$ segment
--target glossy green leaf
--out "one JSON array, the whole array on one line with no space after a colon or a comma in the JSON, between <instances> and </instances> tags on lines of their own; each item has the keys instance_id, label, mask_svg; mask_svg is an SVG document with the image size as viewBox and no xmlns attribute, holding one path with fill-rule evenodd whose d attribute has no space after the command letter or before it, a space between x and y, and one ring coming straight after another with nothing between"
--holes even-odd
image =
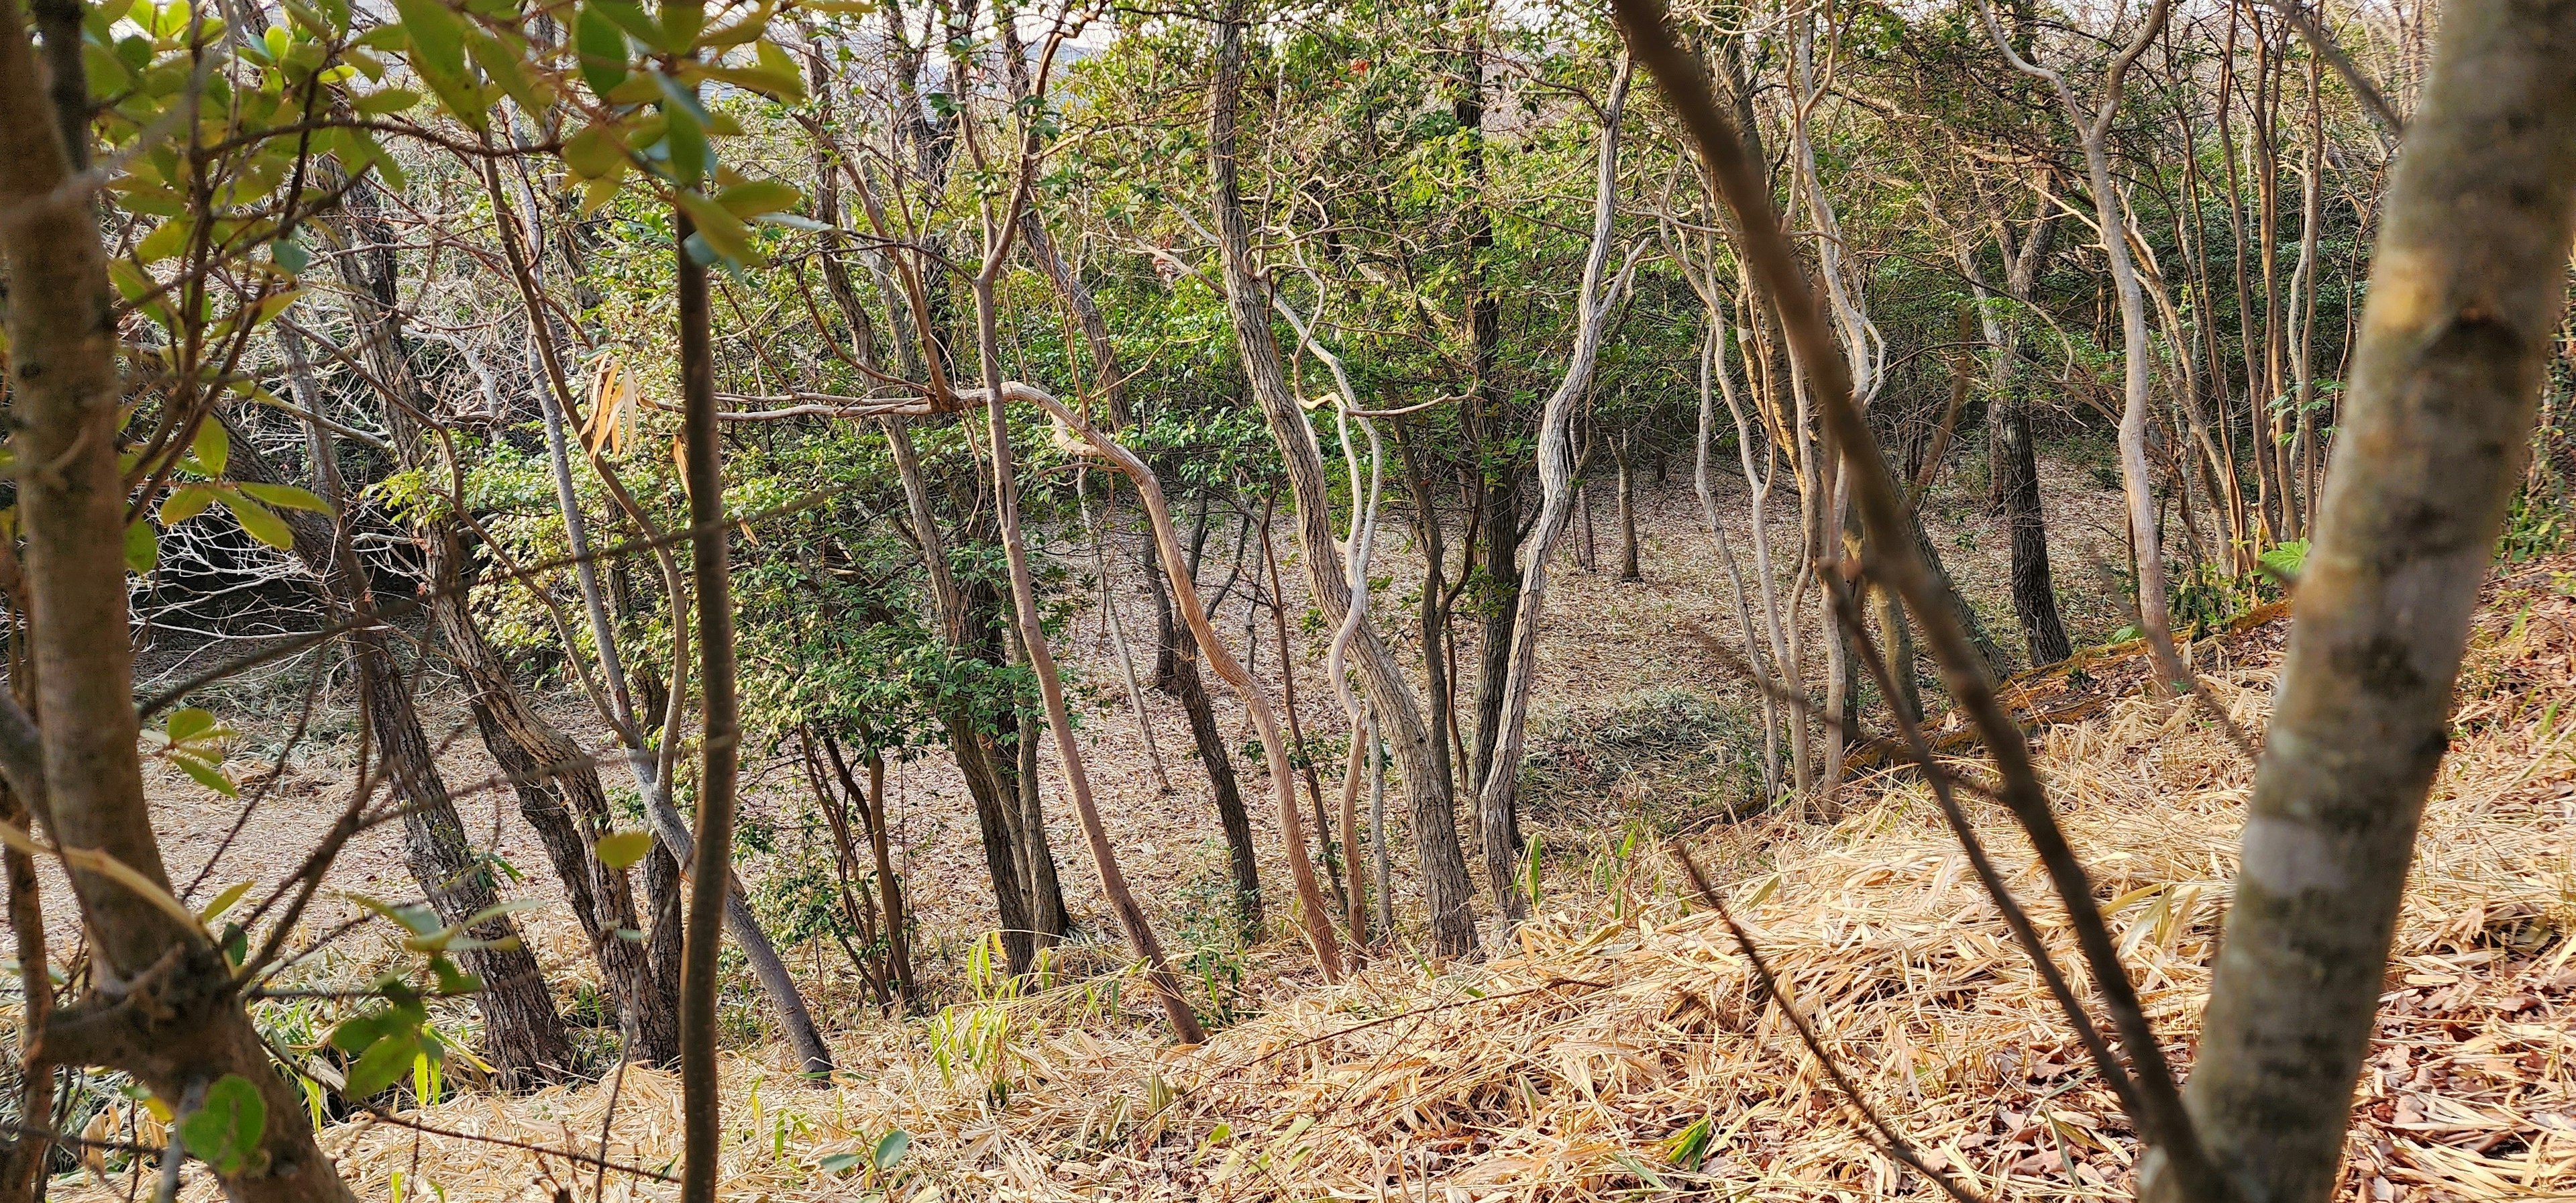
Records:
<instances>
[{"instance_id":1,"label":"glossy green leaf","mask_svg":"<svg viewBox=\"0 0 2576 1203\"><path fill-rule=\"evenodd\" d=\"M210 711L196 707L184 707L172 712L165 722L164 734L171 743L183 743L207 734L216 728L216 719Z\"/></svg>"},{"instance_id":2,"label":"glossy green leaf","mask_svg":"<svg viewBox=\"0 0 2576 1203\"><path fill-rule=\"evenodd\" d=\"M199 784L221 796L229 798L238 796L238 786L214 764L190 756L173 754L168 759Z\"/></svg>"},{"instance_id":3,"label":"glossy green leaf","mask_svg":"<svg viewBox=\"0 0 2576 1203\"><path fill-rule=\"evenodd\" d=\"M131 571L139 575L148 575L157 564L157 532L149 518L139 517L125 529L124 552L127 565Z\"/></svg>"},{"instance_id":4,"label":"glossy green leaf","mask_svg":"<svg viewBox=\"0 0 2576 1203\"><path fill-rule=\"evenodd\" d=\"M738 218L711 199L696 193L683 191L674 194L674 198L695 227L695 233L712 253L731 264L754 265L761 261L748 240L748 230Z\"/></svg>"},{"instance_id":5,"label":"glossy green leaf","mask_svg":"<svg viewBox=\"0 0 2576 1203\"><path fill-rule=\"evenodd\" d=\"M611 130L595 124L584 127L565 142L562 153L563 159L577 178L588 180L614 176L628 165L624 146Z\"/></svg>"},{"instance_id":6,"label":"glossy green leaf","mask_svg":"<svg viewBox=\"0 0 2576 1203\"><path fill-rule=\"evenodd\" d=\"M246 880L227 887L198 912L200 923L209 923L226 912L252 889L255 883Z\"/></svg>"},{"instance_id":7,"label":"glossy green leaf","mask_svg":"<svg viewBox=\"0 0 2576 1203\"><path fill-rule=\"evenodd\" d=\"M892 1170L902 1161L909 1149L911 1138L908 1132L898 1128L889 1131L878 1143L874 1151L873 1160L875 1167L881 1172Z\"/></svg>"},{"instance_id":8,"label":"glossy green leaf","mask_svg":"<svg viewBox=\"0 0 2576 1203\"><path fill-rule=\"evenodd\" d=\"M213 477L222 477L229 464L229 435L225 425L210 416L199 425L191 446L191 452L199 469Z\"/></svg>"},{"instance_id":9,"label":"glossy green leaf","mask_svg":"<svg viewBox=\"0 0 2576 1203\"><path fill-rule=\"evenodd\" d=\"M216 499L215 490L203 486L189 485L174 489L159 508L159 519L164 526L174 526L198 516L211 506Z\"/></svg>"},{"instance_id":10,"label":"glossy green leaf","mask_svg":"<svg viewBox=\"0 0 2576 1203\"><path fill-rule=\"evenodd\" d=\"M608 101L614 89L628 78L630 50L624 31L594 3L583 6L574 23L574 46L583 78L594 94L603 101Z\"/></svg>"},{"instance_id":11,"label":"glossy green leaf","mask_svg":"<svg viewBox=\"0 0 2576 1203\"><path fill-rule=\"evenodd\" d=\"M415 1030L392 1033L371 1043L350 1068L345 1081L344 1092L349 1097L363 1099L380 1093L408 1072L422 1048Z\"/></svg>"},{"instance_id":12,"label":"glossy green leaf","mask_svg":"<svg viewBox=\"0 0 2576 1203\"><path fill-rule=\"evenodd\" d=\"M292 530L282 518L264 505L243 495L236 494L225 499L227 507L246 533L262 544L281 550L290 550L294 544Z\"/></svg>"},{"instance_id":13,"label":"glossy green leaf","mask_svg":"<svg viewBox=\"0 0 2576 1203\"><path fill-rule=\"evenodd\" d=\"M759 215L789 209L802 202L803 194L794 186L772 180L758 180L734 185L718 191L714 197L715 201L729 212L746 220Z\"/></svg>"},{"instance_id":14,"label":"glossy green leaf","mask_svg":"<svg viewBox=\"0 0 2576 1203\"><path fill-rule=\"evenodd\" d=\"M584 6L586 12L594 11L619 29L655 50L672 53L685 48L685 42L674 42L635 0L587 0Z\"/></svg>"},{"instance_id":15,"label":"glossy green leaf","mask_svg":"<svg viewBox=\"0 0 2576 1203\"><path fill-rule=\"evenodd\" d=\"M177 1130L188 1151L226 1176L239 1174L254 1163L259 1154L259 1143L265 1133L266 1105L256 1086L241 1075L228 1073L209 1086L200 1107L181 1119Z\"/></svg>"},{"instance_id":16,"label":"glossy green leaf","mask_svg":"<svg viewBox=\"0 0 2576 1203\"><path fill-rule=\"evenodd\" d=\"M308 490L296 486L258 483L240 483L235 488L267 505L283 509L301 510L328 515L335 512L326 500Z\"/></svg>"}]
</instances>

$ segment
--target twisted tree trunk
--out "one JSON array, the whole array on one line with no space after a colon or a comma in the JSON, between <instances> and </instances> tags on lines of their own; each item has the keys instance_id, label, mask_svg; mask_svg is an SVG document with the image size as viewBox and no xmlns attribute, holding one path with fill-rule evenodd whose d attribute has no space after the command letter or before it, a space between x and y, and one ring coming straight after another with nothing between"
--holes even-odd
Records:
<instances>
[{"instance_id":1,"label":"twisted tree trunk","mask_svg":"<svg viewBox=\"0 0 2576 1203\"><path fill-rule=\"evenodd\" d=\"M1248 380L1282 454L1291 489L1311 592L1329 624L1339 627L1351 605L1345 569L1332 528L1329 493L1316 438L1285 379L1265 286L1251 261L1251 237L1242 206L1236 159L1240 101L1246 61L1243 0L1230 0L1221 20L1216 72L1212 83L1210 153L1228 304ZM1432 946L1440 955L1468 955L1478 947L1467 870L1457 842L1453 784L1438 775L1418 701L1371 623L1362 621L1353 642L1364 687L1391 740L1407 790L1432 925Z\"/></svg>"}]
</instances>

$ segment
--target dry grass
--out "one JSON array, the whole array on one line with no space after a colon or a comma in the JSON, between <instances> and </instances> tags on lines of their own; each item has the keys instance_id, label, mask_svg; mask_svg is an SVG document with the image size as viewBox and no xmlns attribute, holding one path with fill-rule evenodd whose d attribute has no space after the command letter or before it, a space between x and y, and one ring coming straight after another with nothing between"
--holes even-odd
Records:
<instances>
[{"instance_id":1,"label":"dry grass","mask_svg":"<svg viewBox=\"0 0 2576 1203\"><path fill-rule=\"evenodd\" d=\"M1439 976L1390 957L1345 987L1299 986L1286 951L1253 973L1259 1013L1193 1050L1169 1048L1107 977L949 1008L935 1017L855 1032L837 1087L809 1088L768 1057L729 1059L727 1197L777 1202L857 1199L880 1188L896 1199L1583 1199L1695 1192L1788 1199L1928 1198L1931 1192L1863 1140L1712 918L1677 906L1658 860L1646 851L1605 864L1521 933L1519 956ZM2576 1196L2576 836L2576 715L2560 715L2576 690L2576 597L2545 568L2502 585L2474 640L2455 745L2427 815L2342 1197L2367 1200L2508 1199ZM1918 786L1892 774L1864 784L1839 823L1736 829L1716 851L1763 951L1874 1100L1921 1147L1991 1194L2018 1199L2124 1195L2136 1147ZM2187 1063L2252 768L2191 708L2133 696L2047 735L2041 760L2162 1031ZM335 1128L325 1141L371 1199L402 1173L408 1199L592 1198L591 1175L555 1158L378 1123ZM594 1148L609 1092L589 1085L514 1099L462 1097L417 1117L458 1132ZM678 1090L670 1076L637 1069L624 1080L609 1153L618 1161L660 1167L678 1152ZM2211 672L2210 688L2241 724L2259 728L2273 683L2269 655ZM912 1136L911 1154L890 1176L826 1159L870 1150L896 1127ZM2040 890L2020 842L1994 813L1981 816L2027 898ZM672 1189L611 1173L608 1199L667 1198Z\"/></svg>"}]
</instances>

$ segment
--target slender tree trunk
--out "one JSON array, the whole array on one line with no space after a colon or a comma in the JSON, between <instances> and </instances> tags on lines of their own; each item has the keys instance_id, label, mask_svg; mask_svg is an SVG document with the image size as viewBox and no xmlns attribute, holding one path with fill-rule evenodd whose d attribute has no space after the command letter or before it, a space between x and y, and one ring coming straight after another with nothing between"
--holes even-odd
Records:
<instances>
[{"instance_id":1,"label":"slender tree trunk","mask_svg":"<svg viewBox=\"0 0 2576 1203\"><path fill-rule=\"evenodd\" d=\"M1494 759L1481 793L1479 810L1488 883L1504 935L1526 914L1527 897L1519 885L1514 825L1517 785L1543 615L1548 561L1578 488L1571 437L1576 408L1589 391L1600 345L1628 278L1628 267L1609 277L1616 206L1621 126L1632 68L1623 55L1611 89L1596 157L1596 199L1576 318L1578 332L1565 377L1547 401L1542 414L1538 458L1543 497L1541 515L1523 565L1518 614L1510 654L1509 675Z\"/></svg>"},{"instance_id":2,"label":"slender tree trunk","mask_svg":"<svg viewBox=\"0 0 2576 1203\"><path fill-rule=\"evenodd\" d=\"M1236 159L1237 130L1245 61L1243 0L1230 0L1221 20L1216 74L1212 84L1210 152L1217 199L1216 216L1230 310L1248 380L1283 455L1299 525L1299 537L1312 592L1327 621L1339 626L1351 603L1330 521L1328 494L1315 435L1287 385L1270 319L1268 295L1251 262L1251 237L1242 206ZM1413 691L1370 623L1361 623L1354 642L1365 689L1392 738L1408 794L1432 924L1432 946L1440 955L1469 955L1477 945L1466 866L1457 844L1453 783L1435 776L1428 738Z\"/></svg>"},{"instance_id":3,"label":"slender tree trunk","mask_svg":"<svg viewBox=\"0 0 2576 1203\"><path fill-rule=\"evenodd\" d=\"M1616 473L1619 520L1621 531L1621 555L1618 579L1625 581L1638 581L1642 579L1639 560L1639 541L1636 517L1636 491L1632 459L1634 431L1621 432L1613 444Z\"/></svg>"},{"instance_id":4,"label":"slender tree trunk","mask_svg":"<svg viewBox=\"0 0 2576 1203\"><path fill-rule=\"evenodd\" d=\"M1238 693L1250 710L1268 761L1283 842L1299 902L1300 919L1327 981L1339 981L1345 969L1310 859L1306 856L1288 750L1266 692L1217 637L1191 579L1183 569L1179 546L1157 476L1141 460L1043 391L1016 382L991 390L994 395L1036 402L1130 476L1159 544L1179 611L1214 670Z\"/></svg>"},{"instance_id":5,"label":"slender tree trunk","mask_svg":"<svg viewBox=\"0 0 2576 1203\"><path fill-rule=\"evenodd\" d=\"M2391 181L2345 413L2314 544L2300 578L2299 612L2244 836L2244 855L2187 1098L2220 1164L2249 1199L2310 1203L2328 1198L2338 1178L2354 1086L2370 1037L2423 803L2447 747L2449 710L2468 626L2522 460L2564 291L2576 197L2566 186L2576 164L2576 8L2559 0L2458 0L2442 9L2439 51ZM2144 1195L2157 1203L2181 1199L2179 1184L2149 1176Z\"/></svg>"},{"instance_id":6,"label":"slender tree trunk","mask_svg":"<svg viewBox=\"0 0 2576 1203\"><path fill-rule=\"evenodd\" d=\"M402 811L406 864L441 921L458 925L498 905L497 881L486 857L474 848L441 775L389 637L381 626L366 626L348 636L373 743ZM474 1001L484 1017L484 1058L495 1066L505 1088L531 1087L557 1079L575 1068L572 1047L540 966L519 940L515 921L502 914L468 929L485 946L457 954L461 967L485 980ZM314 590L331 614L349 618L373 613L372 582L343 530L319 515L285 510L294 552L312 574ZM246 432L235 429L229 468L235 479L259 483L288 483L263 457ZM342 506L334 472L326 459L316 461L326 497Z\"/></svg>"}]
</instances>

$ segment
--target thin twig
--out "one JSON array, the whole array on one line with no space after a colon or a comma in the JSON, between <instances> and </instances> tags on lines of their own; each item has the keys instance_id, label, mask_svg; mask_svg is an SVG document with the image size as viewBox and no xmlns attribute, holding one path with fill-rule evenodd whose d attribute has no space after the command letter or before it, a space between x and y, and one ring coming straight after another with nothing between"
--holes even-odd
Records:
<instances>
[{"instance_id":1,"label":"thin twig","mask_svg":"<svg viewBox=\"0 0 2576 1203\"><path fill-rule=\"evenodd\" d=\"M1768 1000L1777 1006L1847 1105L1879 1136L1883 1150L1940 1188L1957 1203L1987 1203L1984 1197L1935 1169L1872 1107L1825 1047L1802 1012L1790 1001L1749 935L1680 841L1669 846L1694 888L1727 927Z\"/></svg>"}]
</instances>

